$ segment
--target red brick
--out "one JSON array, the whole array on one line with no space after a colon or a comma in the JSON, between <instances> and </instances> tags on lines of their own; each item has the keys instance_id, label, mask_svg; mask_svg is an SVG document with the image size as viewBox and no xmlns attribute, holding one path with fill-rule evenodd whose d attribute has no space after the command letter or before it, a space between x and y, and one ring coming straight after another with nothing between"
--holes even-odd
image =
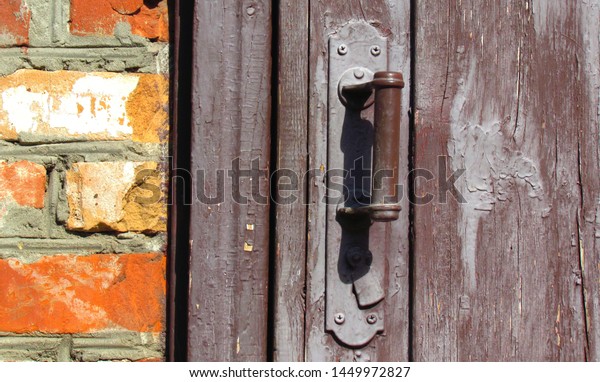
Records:
<instances>
[{"instance_id":1,"label":"red brick","mask_svg":"<svg viewBox=\"0 0 600 382\"><path fill-rule=\"evenodd\" d=\"M113 10L120 14L125 15L131 15L135 13L141 9L144 4L144 0L108 0Z\"/></svg>"},{"instance_id":2,"label":"red brick","mask_svg":"<svg viewBox=\"0 0 600 382\"><path fill-rule=\"evenodd\" d=\"M108 255L83 256L65 255L46 256L33 263L28 264L15 259L4 259L0 260L0 332L25 333L37 332L50 333L88 333L109 330L126 330L158 333L163 331L165 316L165 256L160 254L142 254Z\"/></svg>"},{"instance_id":3,"label":"red brick","mask_svg":"<svg viewBox=\"0 0 600 382\"><path fill-rule=\"evenodd\" d=\"M148 1L136 0L71 0L71 32L75 35L112 35L115 27L120 22L126 22L131 25L132 33L151 39L164 42L168 42L168 9L166 0L152 0Z\"/></svg>"},{"instance_id":4,"label":"red brick","mask_svg":"<svg viewBox=\"0 0 600 382\"><path fill-rule=\"evenodd\" d=\"M30 12L24 0L5 0L0 8L0 47L11 46L24 46L28 44L28 33L30 18Z\"/></svg>"},{"instance_id":5,"label":"red brick","mask_svg":"<svg viewBox=\"0 0 600 382\"><path fill-rule=\"evenodd\" d=\"M12 163L0 162L0 202L5 201L13 201L22 206L34 207L40 209L44 207L44 200L46 189L46 170L44 166L26 161L20 161Z\"/></svg>"}]
</instances>

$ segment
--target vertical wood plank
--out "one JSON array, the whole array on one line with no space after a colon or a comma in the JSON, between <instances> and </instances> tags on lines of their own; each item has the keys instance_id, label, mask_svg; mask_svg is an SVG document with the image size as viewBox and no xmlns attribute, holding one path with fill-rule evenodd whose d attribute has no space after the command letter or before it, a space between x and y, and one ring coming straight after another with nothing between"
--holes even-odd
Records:
<instances>
[{"instance_id":1,"label":"vertical wood plank","mask_svg":"<svg viewBox=\"0 0 600 382\"><path fill-rule=\"evenodd\" d=\"M500 360L584 360L588 355L597 359L598 348L588 354L588 329L598 321L598 298L584 299L597 291L598 253L594 236L597 229L598 181L598 4L567 1L486 1L482 2L418 0L416 12L416 62L415 167L432 171L442 182L418 180L416 195L431 193L435 198L430 204L414 206L415 248L413 353L415 360L441 361ZM454 171L465 170L455 184L465 203L459 203L449 192L445 203L440 197L444 193L443 181ZM440 168L438 155L446 159Z\"/></svg>"},{"instance_id":2,"label":"vertical wood plank","mask_svg":"<svg viewBox=\"0 0 600 382\"><path fill-rule=\"evenodd\" d=\"M327 0L329 1L310 1L309 132L309 168L315 171L308 185L309 199L308 218L306 327L306 361L350 361L354 360L395 361L408 360L408 301L409 297L408 272L408 250L409 209L407 199L403 199L401 217L397 222L374 225L370 233L373 253L387 254L387 273L384 285L386 292L385 302L386 320L385 333L376 337L365 349L351 350L339 345L330 334L324 332L325 292L325 259L327 234L324 173L327 169L327 148L328 38L348 22L365 21L376 27L382 35L389 37L389 69L403 72L406 83L410 83L410 2L390 0ZM403 181L408 171L408 111L410 91L408 86L404 89L402 108L401 158L400 167L404 171L399 175Z\"/></svg>"},{"instance_id":3,"label":"vertical wood plank","mask_svg":"<svg viewBox=\"0 0 600 382\"><path fill-rule=\"evenodd\" d=\"M187 321L187 302L189 254L188 238L189 230L189 205L191 184L183 181L191 182L191 177L185 175L185 169L189 169L190 153L190 110L189 106L190 92L191 52L188 48L192 40L192 32L193 3L176 0L170 3L169 15L171 28L171 53L173 65L170 75L170 105L171 125L169 145L172 160L170 171L169 242L168 291L169 295L168 306L167 359L171 361L182 361L186 359Z\"/></svg>"},{"instance_id":4,"label":"vertical wood plank","mask_svg":"<svg viewBox=\"0 0 600 382\"><path fill-rule=\"evenodd\" d=\"M171 185L169 213L169 241L168 274L168 292L167 315L168 319L167 340L167 360L172 362L176 360L176 325L177 275L176 270L178 222L180 218L178 212L179 199L178 194L178 185L175 183ZM179 77L181 72L179 59L181 55L179 49L181 22L179 15L180 5L180 1L176 0L170 4L169 15L171 27L170 31L171 55L171 59L174 64L170 74L170 114L171 118L170 143L170 154L175 158L173 162L176 166L179 152L176 145L178 138L179 109L180 105L179 100ZM183 302L187 307L187 303Z\"/></svg>"},{"instance_id":5,"label":"vertical wood plank","mask_svg":"<svg viewBox=\"0 0 600 382\"><path fill-rule=\"evenodd\" d=\"M266 361L269 236L269 188L268 179L270 144L271 2L264 0L243 1L231 0L196 1L193 50L192 139L192 156L191 167L194 172L194 197L204 192L206 196L214 197L223 192L220 182L225 184L223 198L216 204L201 203L196 198L191 210L190 237L191 241L188 349L188 360L193 361ZM250 170L252 160L259 160L260 173L249 175L241 171ZM240 171L232 173L233 161L239 158ZM246 204L234 196L238 190L240 196L249 198ZM203 170L205 175L203 184L198 172Z\"/></svg>"},{"instance_id":6,"label":"vertical wood plank","mask_svg":"<svg viewBox=\"0 0 600 382\"><path fill-rule=\"evenodd\" d=\"M278 361L304 361L305 276L306 262L306 194L307 146L308 134L307 127L308 101L307 96L308 82L308 0L283 0L279 2L278 71L277 166L275 204L276 202L275 242L275 255L276 267L275 280L274 339L273 360ZM290 185L295 191L289 191Z\"/></svg>"},{"instance_id":7,"label":"vertical wood plank","mask_svg":"<svg viewBox=\"0 0 600 382\"><path fill-rule=\"evenodd\" d=\"M574 100L581 115L578 132L579 178L581 198L580 212L578 217L580 258L582 271L581 281L584 291L585 312L588 346L588 360L596 362L600 361L600 1L577 2L578 51L576 56L578 69L577 76L582 85L580 97Z\"/></svg>"}]
</instances>

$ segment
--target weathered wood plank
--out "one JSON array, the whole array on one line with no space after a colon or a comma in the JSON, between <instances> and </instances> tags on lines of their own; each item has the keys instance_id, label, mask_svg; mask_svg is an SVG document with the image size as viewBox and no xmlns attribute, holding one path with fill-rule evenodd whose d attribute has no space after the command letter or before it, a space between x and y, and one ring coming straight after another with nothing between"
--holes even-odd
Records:
<instances>
[{"instance_id":1,"label":"weathered wood plank","mask_svg":"<svg viewBox=\"0 0 600 382\"><path fill-rule=\"evenodd\" d=\"M574 34L578 43L577 60L577 77L581 87L579 97L574 100L581 116L578 124L579 177L581 197L580 213L578 217L581 266L583 273L581 282L584 288L584 300L586 304L587 336L589 351L588 360L600 362L600 141L600 1L577 2L576 6L578 30Z\"/></svg>"},{"instance_id":2,"label":"weathered wood plank","mask_svg":"<svg viewBox=\"0 0 600 382\"><path fill-rule=\"evenodd\" d=\"M368 346L359 352L340 346L329 333L324 333L325 291L325 261L327 234L326 206L324 202L325 186L323 177L327 164L327 110L328 38L350 21L365 21L376 27L382 35L389 37L389 69L403 72L406 83L410 83L410 46L409 42L410 20L410 5L408 1L382 0L331 0L327 1L311 1L310 8L309 125L309 169L317 170L308 185L309 198L308 217L306 329L306 359L311 361L364 360L408 360L408 257L409 245L408 241L409 211L407 200L403 200L401 218L393 223L380 223L373 226L370 233L370 247L374 254L387 253L387 274L384 281L386 320L385 334L376 337ZM400 178L404 180L408 171L408 124L409 86L403 92L403 112L401 142Z\"/></svg>"},{"instance_id":3,"label":"weathered wood plank","mask_svg":"<svg viewBox=\"0 0 600 382\"><path fill-rule=\"evenodd\" d=\"M191 241L188 355L189 361L266 361L269 236L268 171L269 167L270 141L271 2L264 0L242 1L196 1L193 54L192 135L192 155L191 168L195 173L194 196L201 194L212 197L222 192L218 176L223 176L225 184L223 198L216 204L201 203L197 199L191 209L190 237ZM252 160L259 160L260 175L241 172L250 169ZM232 163L238 157L240 171L227 172L236 167ZM197 170L206 170L203 185ZM247 203L233 195L249 198Z\"/></svg>"},{"instance_id":4,"label":"weathered wood plank","mask_svg":"<svg viewBox=\"0 0 600 382\"><path fill-rule=\"evenodd\" d=\"M598 292L597 279L598 252L594 240L598 199L598 5L567 1L487 1L481 2L418 0L417 4L415 152L415 167L427 169L445 178L438 169L438 155L446 156L447 177L455 170L466 170L455 184L466 203L458 203L449 193L447 204L438 199L444 190L436 181L417 181L417 195L434 194L434 202L414 207L415 242L413 359L417 360L585 360L588 347L586 332L592 322L598 322L598 300L588 296ZM588 297L587 325L582 284ZM597 358L597 339L593 344L592 358Z\"/></svg>"},{"instance_id":5,"label":"weathered wood plank","mask_svg":"<svg viewBox=\"0 0 600 382\"><path fill-rule=\"evenodd\" d=\"M307 129L308 101L307 95L308 81L308 0L282 0L279 5L278 103L277 134L277 169L275 202L276 206L275 237L275 263L274 339L273 360L278 361L304 361L305 276L306 262L306 182L308 133Z\"/></svg>"}]
</instances>

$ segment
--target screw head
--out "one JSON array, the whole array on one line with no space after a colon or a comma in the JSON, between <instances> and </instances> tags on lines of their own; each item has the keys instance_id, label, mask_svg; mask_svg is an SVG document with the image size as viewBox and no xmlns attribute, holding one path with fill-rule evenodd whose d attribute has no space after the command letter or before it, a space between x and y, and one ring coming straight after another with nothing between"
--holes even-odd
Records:
<instances>
[{"instance_id":1,"label":"screw head","mask_svg":"<svg viewBox=\"0 0 600 382\"><path fill-rule=\"evenodd\" d=\"M346 261L350 267L356 269L365 266L370 266L372 262L372 253L368 249L364 249L359 247L350 247L345 253L345 257Z\"/></svg>"},{"instance_id":2,"label":"screw head","mask_svg":"<svg viewBox=\"0 0 600 382\"><path fill-rule=\"evenodd\" d=\"M341 44L338 48L338 54L343 55L347 54L348 50L348 48L345 44Z\"/></svg>"},{"instance_id":3,"label":"screw head","mask_svg":"<svg viewBox=\"0 0 600 382\"><path fill-rule=\"evenodd\" d=\"M247 7L246 11L249 16L251 16L255 14L256 10L252 5L248 7Z\"/></svg>"},{"instance_id":4,"label":"screw head","mask_svg":"<svg viewBox=\"0 0 600 382\"><path fill-rule=\"evenodd\" d=\"M371 314L368 315L366 319L368 323L372 325L376 323L378 319L376 314L371 313Z\"/></svg>"},{"instance_id":5,"label":"screw head","mask_svg":"<svg viewBox=\"0 0 600 382\"><path fill-rule=\"evenodd\" d=\"M361 68L358 68L354 70L354 75L356 79L361 79L363 78L365 73L364 72Z\"/></svg>"},{"instance_id":6,"label":"screw head","mask_svg":"<svg viewBox=\"0 0 600 382\"><path fill-rule=\"evenodd\" d=\"M345 319L345 315L342 313L336 313L334 317L334 320L336 324L340 325L344 323Z\"/></svg>"},{"instance_id":7,"label":"screw head","mask_svg":"<svg viewBox=\"0 0 600 382\"><path fill-rule=\"evenodd\" d=\"M372 46L370 51L373 56L379 56L381 53L381 48L377 45L373 45L375 46Z\"/></svg>"}]
</instances>

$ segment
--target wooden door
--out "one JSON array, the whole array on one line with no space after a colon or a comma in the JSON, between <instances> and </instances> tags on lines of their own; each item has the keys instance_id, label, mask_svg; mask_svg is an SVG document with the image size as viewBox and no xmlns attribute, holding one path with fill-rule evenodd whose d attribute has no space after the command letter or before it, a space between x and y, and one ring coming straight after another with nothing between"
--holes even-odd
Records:
<instances>
[{"instance_id":1,"label":"wooden door","mask_svg":"<svg viewBox=\"0 0 600 382\"><path fill-rule=\"evenodd\" d=\"M187 315L187 359L191 361L267 361L269 234L269 182L271 83L271 1L253 1L224 0L220 1L196 1L193 13L193 40L191 110L191 166L193 182L189 234L189 293Z\"/></svg>"},{"instance_id":2,"label":"wooden door","mask_svg":"<svg viewBox=\"0 0 600 382\"><path fill-rule=\"evenodd\" d=\"M432 169L441 177L465 169L455 186L465 200L461 204L448 193L446 202L437 197L441 191L436 181L417 181L417 194L431 193L437 196L430 204L414 207L412 350L414 360L541 360L599 360L600 343L598 226L599 179L599 108L600 68L599 42L600 4L596 1L448 1L420 0L416 2L414 167Z\"/></svg>"},{"instance_id":3,"label":"wooden door","mask_svg":"<svg viewBox=\"0 0 600 382\"><path fill-rule=\"evenodd\" d=\"M348 23L364 23L374 26L382 37L388 37L388 69L403 72L406 83L410 82L410 2L390 0L362 1L356 0L300 1L284 0L279 3L278 47L279 68L277 106L277 169L290 169L299 174L308 174L300 188L299 199L304 203L288 204L276 204L275 235L274 325L273 342L274 359L280 361L298 361L407 360L409 351L409 208L407 197L403 199L400 220L374 226L370 230L370 248L375 255L386 255L386 272L382 280L386 289L385 306L385 335L379 335L364 348L354 349L339 343L325 328L326 298L325 264L327 260L327 236L335 222L328 214L326 205L323 201L326 195L328 152L328 41ZM403 112L400 151L401 179L406 179L408 174L409 130L409 105L410 93L408 85L403 92L402 105Z\"/></svg>"},{"instance_id":4,"label":"wooden door","mask_svg":"<svg viewBox=\"0 0 600 382\"><path fill-rule=\"evenodd\" d=\"M217 204L196 203L191 206L187 344L189 360L266 360L287 361L600 360L600 253L596 247L599 234L600 33L600 2L560 0L447 1L425 0L314 0L244 1L196 1L194 16L191 98L191 170L195 177L193 196L201 183L208 196L220 188L217 169L234 170L224 173L225 199ZM368 24L387 40L388 68L404 74L400 147L400 181L404 191L400 220L371 226L371 250L385 257L384 289L385 329L361 349L346 347L325 330L327 240L332 222L324 202L328 154L328 41L350 23ZM232 188L248 196L253 190L272 197L265 204L261 198L238 204L231 195ZM292 186L297 202L283 204ZM278 170L290 170L300 176L291 180ZM203 182L197 183L197 170L205 170Z\"/></svg>"}]
</instances>

